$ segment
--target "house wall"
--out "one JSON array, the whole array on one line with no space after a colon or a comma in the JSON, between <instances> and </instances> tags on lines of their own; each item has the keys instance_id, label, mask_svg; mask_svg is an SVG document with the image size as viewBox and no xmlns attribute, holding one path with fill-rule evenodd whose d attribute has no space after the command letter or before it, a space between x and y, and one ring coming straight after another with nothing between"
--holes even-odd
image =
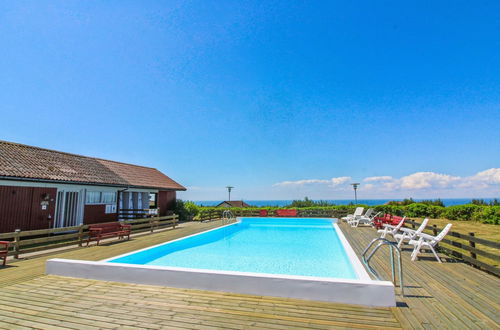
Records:
<instances>
[{"instance_id":1,"label":"house wall","mask_svg":"<svg viewBox=\"0 0 500 330\"><path fill-rule=\"evenodd\" d=\"M4 186L0 186L0 232L11 232L17 229L25 230L38 229L46 229L52 226L55 215L55 209L57 188L40 187ZM45 209L42 209L42 203L46 205ZM50 214L51 221L48 220Z\"/></svg>"},{"instance_id":2,"label":"house wall","mask_svg":"<svg viewBox=\"0 0 500 330\"><path fill-rule=\"evenodd\" d=\"M106 205L102 204L92 204L90 205L84 205L84 224L93 224L97 223L117 221L118 219L118 213L110 213L106 214L105 211Z\"/></svg>"},{"instance_id":3,"label":"house wall","mask_svg":"<svg viewBox=\"0 0 500 330\"><path fill-rule=\"evenodd\" d=\"M114 187L88 185L19 181L2 179L0 182L0 232L11 232L17 229L26 230L45 229L54 227L57 197L57 191L86 191L117 192L124 188ZM83 224L89 224L112 221L116 221L118 217L118 213L105 213L105 204L83 204ZM160 191L153 189L131 189L127 191L158 193L158 207L160 207L161 215L166 215L168 211L174 207L176 196L176 191ZM44 201L41 194L49 194L49 201ZM41 201L48 203L46 210L42 210ZM50 224L48 218L49 214L51 218Z\"/></svg>"},{"instance_id":4,"label":"house wall","mask_svg":"<svg viewBox=\"0 0 500 330\"><path fill-rule=\"evenodd\" d=\"M158 196L158 206L160 209L160 216L167 215L168 211L173 209L175 204L176 198L176 191L159 191Z\"/></svg>"}]
</instances>

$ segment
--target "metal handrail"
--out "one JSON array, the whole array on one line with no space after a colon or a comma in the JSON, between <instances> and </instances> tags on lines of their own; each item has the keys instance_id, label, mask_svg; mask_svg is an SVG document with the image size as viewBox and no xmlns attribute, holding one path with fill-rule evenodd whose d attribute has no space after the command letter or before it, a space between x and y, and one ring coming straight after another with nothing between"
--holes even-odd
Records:
<instances>
[{"instance_id":1,"label":"metal handrail","mask_svg":"<svg viewBox=\"0 0 500 330\"><path fill-rule=\"evenodd\" d=\"M399 283L401 291L401 295L404 296L403 276L402 263L401 252L396 242L392 242L384 238L374 238L368 245L365 249L362 254L362 258L363 262L369 271L379 280L381 279L377 272L371 267L370 262L371 258L380 247L387 244L390 248L390 257L392 277L392 281L396 287L395 263L394 258L394 250L396 250L398 257ZM376 241L380 241L379 242L366 258L366 254L370 249Z\"/></svg>"},{"instance_id":2,"label":"metal handrail","mask_svg":"<svg viewBox=\"0 0 500 330\"><path fill-rule=\"evenodd\" d=\"M222 223L224 224L229 223L235 218L233 214L230 210L224 210L222 216Z\"/></svg>"}]
</instances>

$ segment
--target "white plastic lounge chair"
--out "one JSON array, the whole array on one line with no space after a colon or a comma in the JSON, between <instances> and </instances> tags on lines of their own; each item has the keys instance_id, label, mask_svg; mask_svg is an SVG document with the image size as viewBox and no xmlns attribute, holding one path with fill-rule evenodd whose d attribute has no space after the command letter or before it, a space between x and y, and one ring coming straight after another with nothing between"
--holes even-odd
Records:
<instances>
[{"instance_id":1,"label":"white plastic lounge chair","mask_svg":"<svg viewBox=\"0 0 500 330\"><path fill-rule=\"evenodd\" d=\"M376 214L373 214L373 209L370 209L365 213L367 214L360 216L356 216L348 221L348 225L349 224L353 227L357 227L360 225L372 225L373 220L380 212ZM371 210L371 212L367 212L370 211ZM369 214L368 216L366 215Z\"/></svg>"},{"instance_id":2,"label":"white plastic lounge chair","mask_svg":"<svg viewBox=\"0 0 500 330\"><path fill-rule=\"evenodd\" d=\"M438 262L441 263L441 261L434 248L440 241L444 238L451 228L452 224L447 224L443 230L436 236L429 235L424 233L419 234L417 239L410 240L409 243L410 245L414 245L414 249L411 256L411 260L414 261L417 259L419 253L422 248L429 248L433 253Z\"/></svg>"},{"instance_id":3,"label":"white plastic lounge chair","mask_svg":"<svg viewBox=\"0 0 500 330\"><path fill-rule=\"evenodd\" d=\"M395 236L402 230L407 228L402 228L402 227L404 224L406 217L403 217L403 218L396 226L388 224L383 224L384 228L382 229L377 230L377 232L381 234L380 238L384 238L389 234L395 238Z\"/></svg>"},{"instance_id":4,"label":"white plastic lounge chair","mask_svg":"<svg viewBox=\"0 0 500 330\"><path fill-rule=\"evenodd\" d=\"M399 232L393 235L394 239L398 242L398 247L401 247L405 240L409 241L414 239L423 232L429 220L428 218L425 218L419 227L415 230L408 228L401 228Z\"/></svg>"},{"instance_id":5,"label":"white plastic lounge chair","mask_svg":"<svg viewBox=\"0 0 500 330\"><path fill-rule=\"evenodd\" d=\"M354 214L347 215L346 217L340 218L344 221L347 221L355 217L356 216L361 216L364 210L364 208L362 207L357 207L355 210Z\"/></svg>"}]
</instances>

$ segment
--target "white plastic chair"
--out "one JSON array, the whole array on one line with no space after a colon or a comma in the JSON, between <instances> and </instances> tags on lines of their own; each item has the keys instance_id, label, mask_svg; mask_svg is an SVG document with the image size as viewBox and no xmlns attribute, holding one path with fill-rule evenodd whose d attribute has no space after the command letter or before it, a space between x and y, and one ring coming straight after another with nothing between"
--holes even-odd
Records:
<instances>
[{"instance_id":1,"label":"white plastic chair","mask_svg":"<svg viewBox=\"0 0 500 330\"><path fill-rule=\"evenodd\" d=\"M408 228L401 228L399 233L395 233L393 236L394 238L398 243L398 247L401 247L405 240L409 241L416 238L417 236L421 234L426 227L427 224L429 220L428 218L425 218L418 228L415 230Z\"/></svg>"},{"instance_id":2,"label":"white plastic chair","mask_svg":"<svg viewBox=\"0 0 500 330\"><path fill-rule=\"evenodd\" d=\"M382 229L377 230L378 233L382 233L381 234L380 238L384 238L389 234L395 238L395 235L399 235L397 233L401 230L406 228L402 228L402 227L404 224L406 217L402 217L404 218L395 226L388 224L384 224L384 228Z\"/></svg>"},{"instance_id":3,"label":"white plastic chair","mask_svg":"<svg viewBox=\"0 0 500 330\"><path fill-rule=\"evenodd\" d=\"M354 214L347 215L346 217L340 218L344 221L348 221L356 216L361 216L364 210L364 208L362 207L357 207L355 210Z\"/></svg>"},{"instance_id":4,"label":"white plastic chair","mask_svg":"<svg viewBox=\"0 0 500 330\"><path fill-rule=\"evenodd\" d=\"M373 214L373 209L370 209L365 213L367 214L360 216L356 216L348 221L348 224L352 227L357 227L360 225L372 225L374 218L380 214L380 212L376 213L378 214ZM372 210L369 213L368 211ZM368 212L369 214L367 217Z\"/></svg>"},{"instance_id":5,"label":"white plastic chair","mask_svg":"<svg viewBox=\"0 0 500 330\"><path fill-rule=\"evenodd\" d=\"M432 252L440 264L441 261L434 248L446 235L452 227L452 224L447 224L443 230L436 236L429 235L424 233L419 234L417 239L410 240L409 243L410 245L414 245L414 249L411 256L411 260L414 261L417 259L419 253L422 248L429 248Z\"/></svg>"}]
</instances>

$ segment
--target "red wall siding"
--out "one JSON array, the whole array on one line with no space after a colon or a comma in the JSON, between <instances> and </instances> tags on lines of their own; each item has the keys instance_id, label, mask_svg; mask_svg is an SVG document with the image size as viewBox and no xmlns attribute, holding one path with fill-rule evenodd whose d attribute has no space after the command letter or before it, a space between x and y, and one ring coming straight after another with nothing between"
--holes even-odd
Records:
<instances>
[{"instance_id":1,"label":"red wall siding","mask_svg":"<svg viewBox=\"0 0 500 330\"><path fill-rule=\"evenodd\" d=\"M17 229L25 230L49 228L52 223L49 224L48 217L50 213L53 222L55 212L55 203L57 188L40 188L28 187L6 186L0 186L0 232L11 232ZM41 203L43 201L42 194L49 194L48 206L46 210L42 210Z\"/></svg>"},{"instance_id":2,"label":"red wall siding","mask_svg":"<svg viewBox=\"0 0 500 330\"><path fill-rule=\"evenodd\" d=\"M107 222L117 221L117 213L113 213L105 214L105 205L84 205L84 224L91 224Z\"/></svg>"},{"instance_id":3,"label":"red wall siding","mask_svg":"<svg viewBox=\"0 0 500 330\"><path fill-rule=\"evenodd\" d=\"M160 209L160 215L166 215L168 210L172 210L175 204L176 196L176 191L159 191L158 196L158 206Z\"/></svg>"}]
</instances>

